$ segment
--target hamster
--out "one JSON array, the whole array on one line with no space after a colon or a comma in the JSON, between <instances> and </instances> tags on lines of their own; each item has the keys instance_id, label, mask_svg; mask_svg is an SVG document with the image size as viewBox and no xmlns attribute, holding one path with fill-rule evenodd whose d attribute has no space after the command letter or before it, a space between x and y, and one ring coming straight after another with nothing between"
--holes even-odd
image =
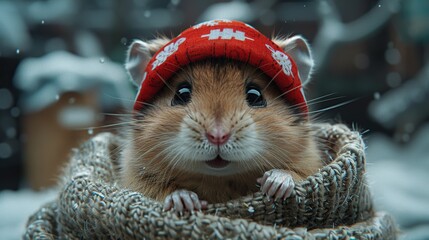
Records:
<instances>
[{"instance_id":1,"label":"hamster","mask_svg":"<svg viewBox=\"0 0 429 240\"><path fill-rule=\"evenodd\" d=\"M145 108L140 112L134 112L122 152L120 180L123 186L164 203L164 210L187 211L205 209L208 203L226 202L259 191L263 192L275 200L289 197L295 183L318 171L322 164L316 142L309 125L310 121L304 115L295 112L296 106L291 106L281 96L282 94L268 76L254 67L237 61L224 59L211 59L189 64L172 77L150 103L145 104ZM136 40L130 47L126 66L133 79L139 84L150 57L169 41L166 37L147 42ZM274 42L294 58L302 81L307 81L310 76L313 63L307 42L300 35L286 39L273 39Z\"/></svg>"}]
</instances>

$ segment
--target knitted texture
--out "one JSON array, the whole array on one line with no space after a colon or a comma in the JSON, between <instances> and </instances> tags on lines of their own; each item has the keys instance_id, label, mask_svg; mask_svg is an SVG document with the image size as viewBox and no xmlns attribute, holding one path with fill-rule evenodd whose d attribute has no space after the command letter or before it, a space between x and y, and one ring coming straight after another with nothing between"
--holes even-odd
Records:
<instances>
[{"instance_id":1,"label":"knitted texture","mask_svg":"<svg viewBox=\"0 0 429 240\"><path fill-rule=\"evenodd\" d=\"M297 183L290 198L283 202L273 202L260 192L235 200L224 203L210 204L207 211L187 213L179 217L172 212L163 212L161 203L148 198L139 193L122 188L118 185L118 148L121 144L121 138L108 133L99 134L74 151L70 162L64 173L63 182L60 194L56 200L45 205L29 218L25 239L171 239L278 239L282 238L295 239L353 239L352 236L358 239L396 239L395 223L389 214L374 212L370 194L365 179L365 164L364 145L359 133L351 131L343 125L313 125L313 129L318 138L327 164L318 172L304 180Z\"/></svg>"}]
</instances>

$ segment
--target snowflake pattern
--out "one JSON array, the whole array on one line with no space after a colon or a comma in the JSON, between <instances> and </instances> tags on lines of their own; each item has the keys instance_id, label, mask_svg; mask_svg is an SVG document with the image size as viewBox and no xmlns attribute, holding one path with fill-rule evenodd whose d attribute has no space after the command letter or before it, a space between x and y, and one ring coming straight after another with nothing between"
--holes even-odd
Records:
<instances>
[{"instance_id":1,"label":"snowflake pattern","mask_svg":"<svg viewBox=\"0 0 429 240\"><path fill-rule=\"evenodd\" d=\"M233 38L237 40L244 41L247 39L253 41L255 40L251 38L250 38L245 35L245 32L239 31L238 30L234 31L234 29L230 28L225 28L223 29L212 29L209 34L201 35L202 39L204 37L208 37L208 40L219 40L217 39L229 40L233 39Z\"/></svg>"},{"instance_id":2,"label":"snowflake pattern","mask_svg":"<svg viewBox=\"0 0 429 240\"><path fill-rule=\"evenodd\" d=\"M179 39L175 42L171 43L164 48L163 51L162 51L155 56L155 60L156 59L152 64L152 70L153 70L160 65L165 62L168 57L178 50L179 46L180 45L187 39L185 38L184 37Z\"/></svg>"},{"instance_id":3,"label":"snowflake pattern","mask_svg":"<svg viewBox=\"0 0 429 240\"><path fill-rule=\"evenodd\" d=\"M227 20L219 19L217 20L212 20L200 23L194 26L193 29L197 29L203 26L215 26L222 22L225 23L229 23L233 21Z\"/></svg>"},{"instance_id":4,"label":"snowflake pattern","mask_svg":"<svg viewBox=\"0 0 429 240\"><path fill-rule=\"evenodd\" d=\"M282 68L284 73L289 76L293 74L292 71L292 64L288 56L284 53L280 51L273 49L270 45L266 44L265 44L267 48L271 51L273 59L277 61L277 62Z\"/></svg>"}]
</instances>

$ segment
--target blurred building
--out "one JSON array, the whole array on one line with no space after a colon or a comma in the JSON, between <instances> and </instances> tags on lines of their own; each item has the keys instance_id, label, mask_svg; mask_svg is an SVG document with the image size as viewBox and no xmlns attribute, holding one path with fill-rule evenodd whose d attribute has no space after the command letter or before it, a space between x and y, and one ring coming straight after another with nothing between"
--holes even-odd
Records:
<instances>
[{"instance_id":1,"label":"blurred building","mask_svg":"<svg viewBox=\"0 0 429 240\"><path fill-rule=\"evenodd\" d=\"M426 77L429 70L424 71L427 60L427 42L429 38L428 2L415 0L365 1L206 1L172 0L168 1L121 1L117 0L103 1L52 1L1 1L0 14L1 109L2 113L1 122L2 131L0 149L2 180L0 184L2 188L18 188L23 172L23 156L32 156L22 150L34 140L27 132L39 128L34 121L25 119L37 112L46 117L43 111L59 104L63 94L73 92L78 94L92 91L103 96L94 101L98 114L116 106L125 106L121 101L133 99L132 89L128 84L124 73L115 84L108 80L103 82L105 70L122 65L128 44L135 38L150 39L161 35L173 36L196 22L217 18L232 18L248 22L267 35L279 35L300 34L307 38L313 46L313 51L317 66L312 82L307 86L308 99L323 97L320 101L311 102L310 106L316 119L332 119L352 125L362 130L384 131L400 141L408 141L422 123L428 120L429 110L423 110L428 98ZM46 55L60 51L65 52L82 59L91 59L99 64L86 66L94 71L90 77L79 73L86 65L60 58L48 60ZM17 77L15 73L18 65L30 66L29 61L36 65L34 69L45 68L45 73L22 68ZM52 119L37 121L49 127L57 113L53 113ZM54 69L67 71L68 75L48 72ZM94 122L85 127L104 125L104 121ZM80 83L89 81L95 82L87 86ZM124 97L126 86L129 86L128 96ZM68 62L69 68L62 66L61 62ZM78 143L74 141L62 151ZM100 93L100 89L113 91ZM123 88L115 92L116 87Z\"/></svg>"},{"instance_id":2,"label":"blurred building","mask_svg":"<svg viewBox=\"0 0 429 240\"><path fill-rule=\"evenodd\" d=\"M129 111L135 92L122 66L127 48L133 39L150 39L162 35L171 37L195 23L216 18L230 18L245 21L269 36L276 35L285 36L299 34L307 38L312 46L317 66L311 83L306 86L307 97L315 121L343 122L363 132L381 132L388 135L393 142L406 146L429 120L429 1L417 0L352 0L348 1L332 0L297 1L275 0L198 1L184 0L100 0L84 1L62 0L2 0L0 7L0 189L19 189L23 187L41 189L55 185L58 174L71 149L98 131L117 131L117 127L97 128L118 122L116 118L104 113L118 114Z\"/></svg>"}]
</instances>

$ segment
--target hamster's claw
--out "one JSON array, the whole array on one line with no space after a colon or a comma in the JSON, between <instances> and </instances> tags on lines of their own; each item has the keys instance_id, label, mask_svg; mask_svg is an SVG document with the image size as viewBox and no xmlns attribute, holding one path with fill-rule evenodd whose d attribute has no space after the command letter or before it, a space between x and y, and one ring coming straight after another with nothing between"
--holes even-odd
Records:
<instances>
[{"instance_id":1,"label":"hamster's claw","mask_svg":"<svg viewBox=\"0 0 429 240\"><path fill-rule=\"evenodd\" d=\"M196 193L186 190L180 189L182 190L177 190L167 196L164 202L164 211L173 210L176 212L181 213L185 211L191 211L204 209L207 208L207 202L205 201L200 201Z\"/></svg>"},{"instance_id":2,"label":"hamster's claw","mask_svg":"<svg viewBox=\"0 0 429 240\"><path fill-rule=\"evenodd\" d=\"M260 187L261 192L266 194L271 197L272 197L276 200L280 199L284 200L288 198L291 194L295 184L291 175L287 171L279 169L273 169L264 173L263 177L256 180L260 184L261 188Z\"/></svg>"}]
</instances>

